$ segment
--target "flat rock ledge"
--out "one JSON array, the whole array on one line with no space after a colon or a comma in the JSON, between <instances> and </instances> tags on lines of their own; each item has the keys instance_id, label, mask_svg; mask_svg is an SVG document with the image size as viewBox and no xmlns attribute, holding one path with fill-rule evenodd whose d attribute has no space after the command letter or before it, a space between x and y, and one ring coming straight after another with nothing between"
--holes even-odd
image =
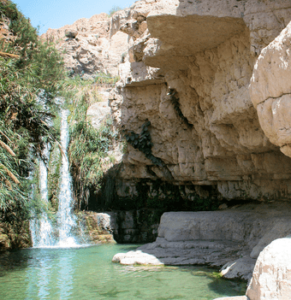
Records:
<instances>
[{"instance_id":1,"label":"flat rock ledge","mask_svg":"<svg viewBox=\"0 0 291 300\"><path fill-rule=\"evenodd\" d=\"M162 215L158 231L158 236L155 242L141 246L135 251L115 255L113 261L123 264L178 265L207 265L215 267L220 267L222 276L229 279L238 278L246 280L250 280L259 254L274 240L288 236L291 231L291 205L286 203L277 204L261 204L257 205L253 204L237 207L223 211L203 212L169 212Z\"/></svg>"},{"instance_id":2,"label":"flat rock ledge","mask_svg":"<svg viewBox=\"0 0 291 300\"><path fill-rule=\"evenodd\" d=\"M141 252L143 251L137 250L139 251L131 251L127 253L119 253L114 256L112 260L112 262L117 263L119 263L123 265L136 265L134 264L143 265L156 265L154 266L160 265L164 265L163 263L158 260L155 256L145 253Z\"/></svg>"}]
</instances>

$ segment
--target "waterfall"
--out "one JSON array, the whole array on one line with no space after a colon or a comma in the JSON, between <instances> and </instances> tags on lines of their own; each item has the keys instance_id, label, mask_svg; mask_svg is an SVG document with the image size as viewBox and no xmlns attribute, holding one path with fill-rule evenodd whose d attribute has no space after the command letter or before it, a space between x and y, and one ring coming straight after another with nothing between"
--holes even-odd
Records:
<instances>
[{"instance_id":1,"label":"waterfall","mask_svg":"<svg viewBox=\"0 0 291 300\"><path fill-rule=\"evenodd\" d=\"M42 248L48 247L61 248L80 247L81 245L77 243L76 238L73 233L73 231L77 231L77 227L76 218L72 212L73 207L72 186L72 179L69 170L69 163L67 151L69 143L69 134L67 118L69 114L69 110L61 110L61 133L62 161L60 175L60 183L59 201L56 226L52 226L52 225L45 210L41 215L41 217L38 221L36 218L30 221L30 229L33 243L33 247ZM40 161L39 166L39 173L41 197L42 201L48 206L48 172L46 166L43 161ZM44 151L43 156L49 159L49 149L47 146Z\"/></svg>"},{"instance_id":2,"label":"waterfall","mask_svg":"<svg viewBox=\"0 0 291 300\"><path fill-rule=\"evenodd\" d=\"M36 247L44 247L53 246L54 242L53 235L53 229L46 212L43 212L39 220L35 219L31 220L30 225L30 229L32 238L33 246ZM44 162L41 159L39 162L39 183L40 187L41 199L44 205L48 206L48 183L47 179L48 175L47 168ZM48 160L49 160L49 147L47 144L42 152L42 156Z\"/></svg>"},{"instance_id":3,"label":"waterfall","mask_svg":"<svg viewBox=\"0 0 291 300\"><path fill-rule=\"evenodd\" d=\"M73 236L72 231L76 225L76 219L72 212L73 199L72 196L72 179L69 170L69 162L67 154L67 150L69 142L69 135L68 124L67 119L70 112L66 110L62 110L61 115L61 145L64 153L62 155L61 178L59 200L58 218L59 234L59 240L58 245L61 247L67 246L68 247L72 247L77 246L77 242Z\"/></svg>"}]
</instances>

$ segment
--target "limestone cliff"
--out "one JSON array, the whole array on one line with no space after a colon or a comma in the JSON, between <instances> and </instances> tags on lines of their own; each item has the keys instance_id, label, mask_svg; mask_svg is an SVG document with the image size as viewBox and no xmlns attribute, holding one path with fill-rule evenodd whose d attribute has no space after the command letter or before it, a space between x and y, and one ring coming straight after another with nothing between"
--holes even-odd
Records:
<instances>
[{"instance_id":1,"label":"limestone cliff","mask_svg":"<svg viewBox=\"0 0 291 300\"><path fill-rule=\"evenodd\" d=\"M111 19L106 13L95 15L88 19L85 18L77 20L74 24L65 26L58 29L49 29L46 33L41 36L42 39L56 42L57 48L64 52L65 65L72 75L81 75L87 77L94 77L98 73L108 73L114 76L118 76L118 64L121 62L123 53L127 52L131 42L127 34L118 31L119 27L130 17L130 9L116 12Z\"/></svg>"},{"instance_id":2,"label":"limestone cliff","mask_svg":"<svg viewBox=\"0 0 291 300\"><path fill-rule=\"evenodd\" d=\"M124 164L120 175L123 181L127 183L141 179L162 180L177 185L194 185L199 194L207 194L210 187L216 189L218 194L224 199L290 199L291 159L284 154L290 155L290 121L287 114L291 86L289 73L290 25L276 38L291 20L291 1L227 0L216 1L210 0L197 1L171 0L147 0L136 2L131 8L130 14L132 18L119 29L132 37L133 44L124 63L120 64L119 69L121 80L111 94L110 103L116 126L127 136L130 144L123 159ZM140 149L138 142L134 143L134 137L142 132L142 127L147 122L152 144L150 156ZM279 106L277 115L271 116L271 107ZM276 57L271 56L277 51ZM280 68L285 64L285 69Z\"/></svg>"},{"instance_id":3,"label":"limestone cliff","mask_svg":"<svg viewBox=\"0 0 291 300\"><path fill-rule=\"evenodd\" d=\"M210 209L212 200L290 200L291 188L291 178L289 100L291 86L289 77L291 4L289 0L205 0L201 1L167 0L140 0L128 9L115 13L111 19L104 14L81 20L57 30L50 30L42 37L58 41L59 49L66 49L66 66L76 74L92 76L99 72L108 72L121 78L109 96L109 103L115 126L126 141L122 161L114 175L116 181L112 186L112 179L101 195L93 191L89 192L89 200L94 208L98 202L110 202L114 197L124 204L130 198L147 197L154 201L167 202L169 193L180 199L194 202L199 198L206 202L202 209ZM175 207L181 210L194 208L188 204ZM162 206L163 211L174 208Z\"/></svg>"}]
</instances>

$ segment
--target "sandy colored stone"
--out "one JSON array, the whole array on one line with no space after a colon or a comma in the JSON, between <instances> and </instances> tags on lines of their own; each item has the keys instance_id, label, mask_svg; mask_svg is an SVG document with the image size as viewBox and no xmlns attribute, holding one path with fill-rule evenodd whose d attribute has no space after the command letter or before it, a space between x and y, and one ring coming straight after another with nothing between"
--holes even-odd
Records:
<instances>
[{"instance_id":1,"label":"sandy colored stone","mask_svg":"<svg viewBox=\"0 0 291 300\"><path fill-rule=\"evenodd\" d=\"M118 76L118 65L121 59L121 55L127 51L131 44L131 42L126 34L118 31L119 27L127 20L128 14L124 11L119 11L110 19L105 13L95 15L88 19L84 18L78 20L71 25L67 25L58 29L49 29L46 33L41 36L42 39L54 41L58 49L65 51L64 58L66 67L71 73L71 75L89 75L92 79L99 73L108 73L114 76Z\"/></svg>"},{"instance_id":2,"label":"sandy colored stone","mask_svg":"<svg viewBox=\"0 0 291 300\"><path fill-rule=\"evenodd\" d=\"M126 24L137 24L139 15L147 24L147 30L133 42L125 59L119 66L120 81L109 98L115 126L121 130L140 133L142 124L148 119L151 123L150 132L153 143L152 154L163 161L168 171L162 170L145 159L143 154L136 155L136 149L128 147L124 160L126 172L121 174L125 180L153 178L167 180L179 185L189 182L199 185L216 185L221 196L227 199L290 199L291 160L283 155L290 152L288 136L289 127L288 102L287 97L269 105L263 112L256 111L249 90L251 79L256 69L256 61L262 50L274 40L291 20L290 14L291 4L286 1L266 1L252 0L245 2L232 0L212 1L173 1L159 0L157 1L138 1L131 8ZM264 128L270 125L276 141L275 127L280 129L280 144L274 143ZM180 112L175 111L169 91L174 89L179 102ZM277 110L276 121L272 114L272 104ZM274 119L274 125L269 122ZM136 25L134 32L138 30Z\"/></svg>"},{"instance_id":3,"label":"sandy colored stone","mask_svg":"<svg viewBox=\"0 0 291 300\"><path fill-rule=\"evenodd\" d=\"M102 123L103 122L108 118L110 117L111 110L109 106L108 107L108 102L97 102L90 106L87 111L87 116L90 121L90 122L94 128L98 129Z\"/></svg>"},{"instance_id":4,"label":"sandy colored stone","mask_svg":"<svg viewBox=\"0 0 291 300\"><path fill-rule=\"evenodd\" d=\"M124 159L125 167L121 177L127 180L133 180L146 178L168 180L177 184L188 182L201 185L216 185L218 192L226 199L252 199L290 197L291 171L291 161L284 155L290 155L288 95L280 94L288 82L288 54L284 55L288 47L289 27L285 28L291 20L291 4L287 1L268 1L250 0L246 2L231 0L212 1L142 0L134 3L130 8L117 12L109 19L106 14L96 15L89 19L81 19L72 24L56 30L49 30L42 38L57 40L59 48L66 49L66 66L75 74L92 77L101 72L119 76L121 80L109 97L115 126L119 130L140 132L142 124L149 119L152 125L150 131L154 146L152 150L153 155L162 160L166 167L162 170L155 166L133 147L128 147ZM182 114L188 125L179 117L168 94L171 88L176 91ZM278 94L283 97L259 104L262 100L254 100L254 94L264 98L266 86L273 96ZM77 38L65 40L64 30L77 30ZM274 56L276 64L260 68ZM284 78L277 84L277 77Z\"/></svg>"},{"instance_id":5,"label":"sandy colored stone","mask_svg":"<svg viewBox=\"0 0 291 300\"><path fill-rule=\"evenodd\" d=\"M123 265L132 265L136 264L141 265L163 265L163 263L158 260L155 256L144 253L141 251L131 251L127 253L120 253L113 256L112 262L119 263Z\"/></svg>"},{"instance_id":6,"label":"sandy colored stone","mask_svg":"<svg viewBox=\"0 0 291 300\"><path fill-rule=\"evenodd\" d=\"M289 23L287 27L281 32L279 36L266 47L262 51L254 67L254 71L251 79L250 90L250 94L254 107L270 98L279 98L284 95L291 94L291 87L290 82L291 70L290 66L291 60L290 48L291 40L291 23Z\"/></svg>"},{"instance_id":7,"label":"sandy colored stone","mask_svg":"<svg viewBox=\"0 0 291 300\"><path fill-rule=\"evenodd\" d=\"M291 146L291 123L290 119L291 115L291 87L290 80L291 74L290 67L291 57L290 53L291 37L291 21L287 27L283 30L279 36L262 51L255 65L250 87L250 93L252 101L257 110L260 124L265 134L273 144L280 147L280 151L291 158L290 144Z\"/></svg>"},{"instance_id":8,"label":"sandy colored stone","mask_svg":"<svg viewBox=\"0 0 291 300\"><path fill-rule=\"evenodd\" d=\"M222 211L208 212L169 212L162 215L158 231L158 237L155 242L141 246L138 250L154 256L162 263L166 265L186 265L205 264L218 267L221 267L221 275L226 278L239 278L247 280L251 278L252 274L257 258L264 249L273 241L280 237L284 237L290 233L291 227L290 219L291 215L290 204L273 205L260 204L262 205L246 205L236 208ZM130 263L135 263L136 256L139 256L141 252L136 253L131 251L128 255L122 254Z\"/></svg>"},{"instance_id":9,"label":"sandy colored stone","mask_svg":"<svg viewBox=\"0 0 291 300\"><path fill-rule=\"evenodd\" d=\"M254 269L253 276L247 290L247 296L252 300L289 300L291 296L291 238L287 236L286 238L278 239L274 241L261 252Z\"/></svg>"}]
</instances>

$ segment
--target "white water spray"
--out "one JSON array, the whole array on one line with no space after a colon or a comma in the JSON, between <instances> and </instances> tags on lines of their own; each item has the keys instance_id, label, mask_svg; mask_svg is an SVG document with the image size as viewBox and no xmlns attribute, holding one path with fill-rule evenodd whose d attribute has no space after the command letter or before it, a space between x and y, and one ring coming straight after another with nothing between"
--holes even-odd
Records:
<instances>
[{"instance_id":1,"label":"white water spray","mask_svg":"<svg viewBox=\"0 0 291 300\"><path fill-rule=\"evenodd\" d=\"M45 247L54 245L53 233L53 229L46 212L43 212L39 220L35 219L31 220L30 225L30 229L32 238L33 246L36 247ZM41 199L44 205L48 206L48 188L47 179L48 175L47 168L44 162L41 159L39 162L39 177L40 187ZM49 159L49 149L47 144L44 149L42 154L44 158Z\"/></svg>"},{"instance_id":2,"label":"white water spray","mask_svg":"<svg viewBox=\"0 0 291 300\"><path fill-rule=\"evenodd\" d=\"M64 152L62 156L61 178L59 200L58 218L59 234L59 238L58 247L74 247L78 246L78 245L72 233L72 231L76 225L76 218L72 213L72 209L73 201L71 189L72 189L72 179L69 170L69 162L67 154L67 150L69 142L69 135L68 124L67 119L70 112L64 109L61 113L61 145Z\"/></svg>"},{"instance_id":3,"label":"white water spray","mask_svg":"<svg viewBox=\"0 0 291 300\"><path fill-rule=\"evenodd\" d=\"M42 213L40 221L35 219L30 222L30 227L33 243L33 247L42 248L68 248L86 246L78 244L74 235L73 231L77 229L76 218L72 212L73 205L72 188L72 179L69 170L69 162L67 152L69 141L69 132L67 119L70 111L62 110L61 115L61 136L62 158L62 162L60 176L61 183L60 181L59 205L57 215L57 228L53 228L46 213ZM48 174L47 169L44 163L40 160L40 182L41 196L43 201L48 204L48 191L47 178ZM47 148L45 154L48 157L49 152Z\"/></svg>"}]
</instances>

